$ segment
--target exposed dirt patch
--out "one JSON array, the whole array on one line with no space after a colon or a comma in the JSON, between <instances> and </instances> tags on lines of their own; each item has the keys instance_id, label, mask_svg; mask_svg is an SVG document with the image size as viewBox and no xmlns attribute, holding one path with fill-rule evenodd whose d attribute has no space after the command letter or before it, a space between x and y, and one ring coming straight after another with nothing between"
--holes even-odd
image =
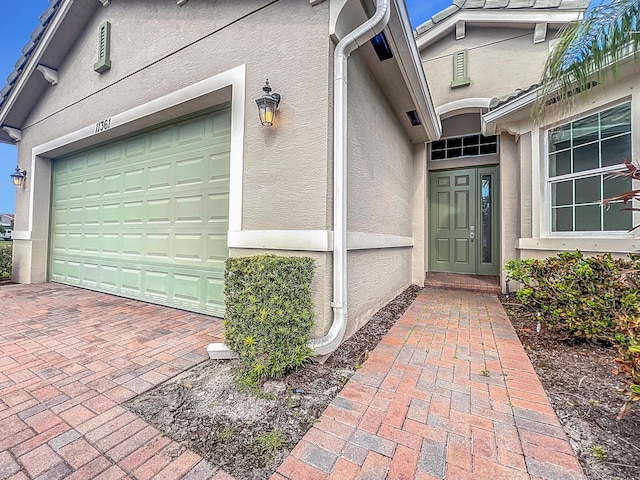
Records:
<instances>
[{"instance_id":1,"label":"exposed dirt patch","mask_svg":"<svg viewBox=\"0 0 640 480\"><path fill-rule=\"evenodd\" d=\"M371 320L345 343L323 364L314 363L277 381L267 382L254 392L237 389L233 375L239 364L238 360L205 362L128 402L127 407L173 439L185 445L239 480L268 478L308 430L353 374L368 352L374 348L422 290L412 285L373 316Z\"/></svg>"},{"instance_id":2,"label":"exposed dirt patch","mask_svg":"<svg viewBox=\"0 0 640 480\"><path fill-rule=\"evenodd\" d=\"M624 419L619 421L616 417L626 398L619 390L621 382L611 373L616 369L613 361L617 353L615 346L598 344L577 340L566 331L555 329L550 330L543 325L537 334L537 320L530 310L519 306L515 295L501 297L501 299L555 410L583 467L588 478L592 480L626 480L640 478L640 405L636 405Z\"/></svg>"}]
</instances>

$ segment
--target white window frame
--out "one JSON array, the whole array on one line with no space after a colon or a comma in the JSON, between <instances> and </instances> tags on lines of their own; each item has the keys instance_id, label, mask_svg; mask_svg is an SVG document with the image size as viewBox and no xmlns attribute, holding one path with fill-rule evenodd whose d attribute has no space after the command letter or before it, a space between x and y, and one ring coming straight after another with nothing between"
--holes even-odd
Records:
<instances>
[{"instance_id":1,"label":"white window frame","mask_svg":"<svg viewBox=\"0 0 640 480\"><path fill-rule=\"evenodd\" d=\"M545 155L544 160L545 182L545 195L547 223L547 230L549 237L592 237L633 238L633 233L626 230L569 231L553 231L552 184L568 180L574 180L625 171L624 163L573 173L550 177L550 131L577 122L583 119L629 103L631 123L629 132L617 136L630 135L631 152L629 161L633 158L633 103L628 99L593 111L586 112L570 120L556 124L544 130L544 141ZM632 224L629 228L635 225L635 216L632 211ZM574 214L574 229L575 227L575 212ZM571 151L575 147L571 146ZM575 202L571 205L575 207ZM633 184L632 188L636 188Z\"/></svg>"}]
</instances>

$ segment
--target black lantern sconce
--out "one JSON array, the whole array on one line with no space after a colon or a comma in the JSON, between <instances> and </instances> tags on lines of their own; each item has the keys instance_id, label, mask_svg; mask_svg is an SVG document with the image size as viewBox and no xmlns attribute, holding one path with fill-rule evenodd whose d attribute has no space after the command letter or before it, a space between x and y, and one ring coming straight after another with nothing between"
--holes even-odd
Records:
<instances>
[{"instance_id":1,"label":"black lantern sconce","mask_svg":"<svg viewBox=\"0 0 640 480\"><path fill-rule=\"evenodd\" d=\"M272 89L269 84L269 80L267 78L265 85L262 89L264 93L263 96L256 100L261 124L264 126L271 126L273 125L276 113L281 97L279 93L271 93Z\"/></svg>"},{"instance_id":2,"label":"black lantern sconce","mask_svg":"<svg viewBox=\"0 0 640 480\"><path fill-rule=\"evenodd\" d=\"M24 181L26 177L27 171L25 170L20 170L18 165L14 173L10 175L12 182L16 187L21 187L24 183Z\"/></svg>"}]
</instances>

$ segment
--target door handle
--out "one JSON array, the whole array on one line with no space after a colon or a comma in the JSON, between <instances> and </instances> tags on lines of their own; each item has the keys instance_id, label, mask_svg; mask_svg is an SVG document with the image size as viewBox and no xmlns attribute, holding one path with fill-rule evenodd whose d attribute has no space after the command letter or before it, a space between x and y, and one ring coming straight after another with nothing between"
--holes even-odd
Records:
<instances>
[{"instance_id":1,"label":"door handle","mask_svg":"<svg viewBox=\"0 0 640 480\"><path fill-rule=\"evenodd\" d=\"M469 235L471 245L472 244L474 244L475 236L475 232L472 226L472 228Z\"/></svg>"}]
</instances>

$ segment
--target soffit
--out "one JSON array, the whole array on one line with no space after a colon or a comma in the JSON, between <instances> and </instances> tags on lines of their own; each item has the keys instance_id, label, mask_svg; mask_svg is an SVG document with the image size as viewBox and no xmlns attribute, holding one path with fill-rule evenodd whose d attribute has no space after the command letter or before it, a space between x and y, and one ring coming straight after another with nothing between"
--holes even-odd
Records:
<instances>
[{"instance_id":1,"label":"soffit","mask_svg":"<svg viewBox=\"0 0 640 480\"><path fill-rule=\"evenodd\" d=\"M40 25L36 27L9 77L5 86L0 92L0 125L21 129L29 114L48 88L56 88L44 79L43 75L35 70L39 64L55 70L60 68L82 33L87 23L98 8L103 8L100 1L50 0L50 5L40 17ZM13 143L13 141L4 130L0 130L0 142Z\"/></svg>"},{"instance_id":2,"label":"soffit","mask_svg":"<svg viewBox=\"0 0 640 480\"><path fill-rule=\"evenodd\" d=\"M449 33L455 28L457 22L463 21L475 26L484 26L488 27L505 26L512 28L532 27L537 23L546 23L551 27L559 27L568 22L581 18L585 10L590 5L590 0L454 0L451 6L434 15L431 19L417 27L415 33L417 44L420 49L425 48Z\"/></svg>"}]
</instances>

